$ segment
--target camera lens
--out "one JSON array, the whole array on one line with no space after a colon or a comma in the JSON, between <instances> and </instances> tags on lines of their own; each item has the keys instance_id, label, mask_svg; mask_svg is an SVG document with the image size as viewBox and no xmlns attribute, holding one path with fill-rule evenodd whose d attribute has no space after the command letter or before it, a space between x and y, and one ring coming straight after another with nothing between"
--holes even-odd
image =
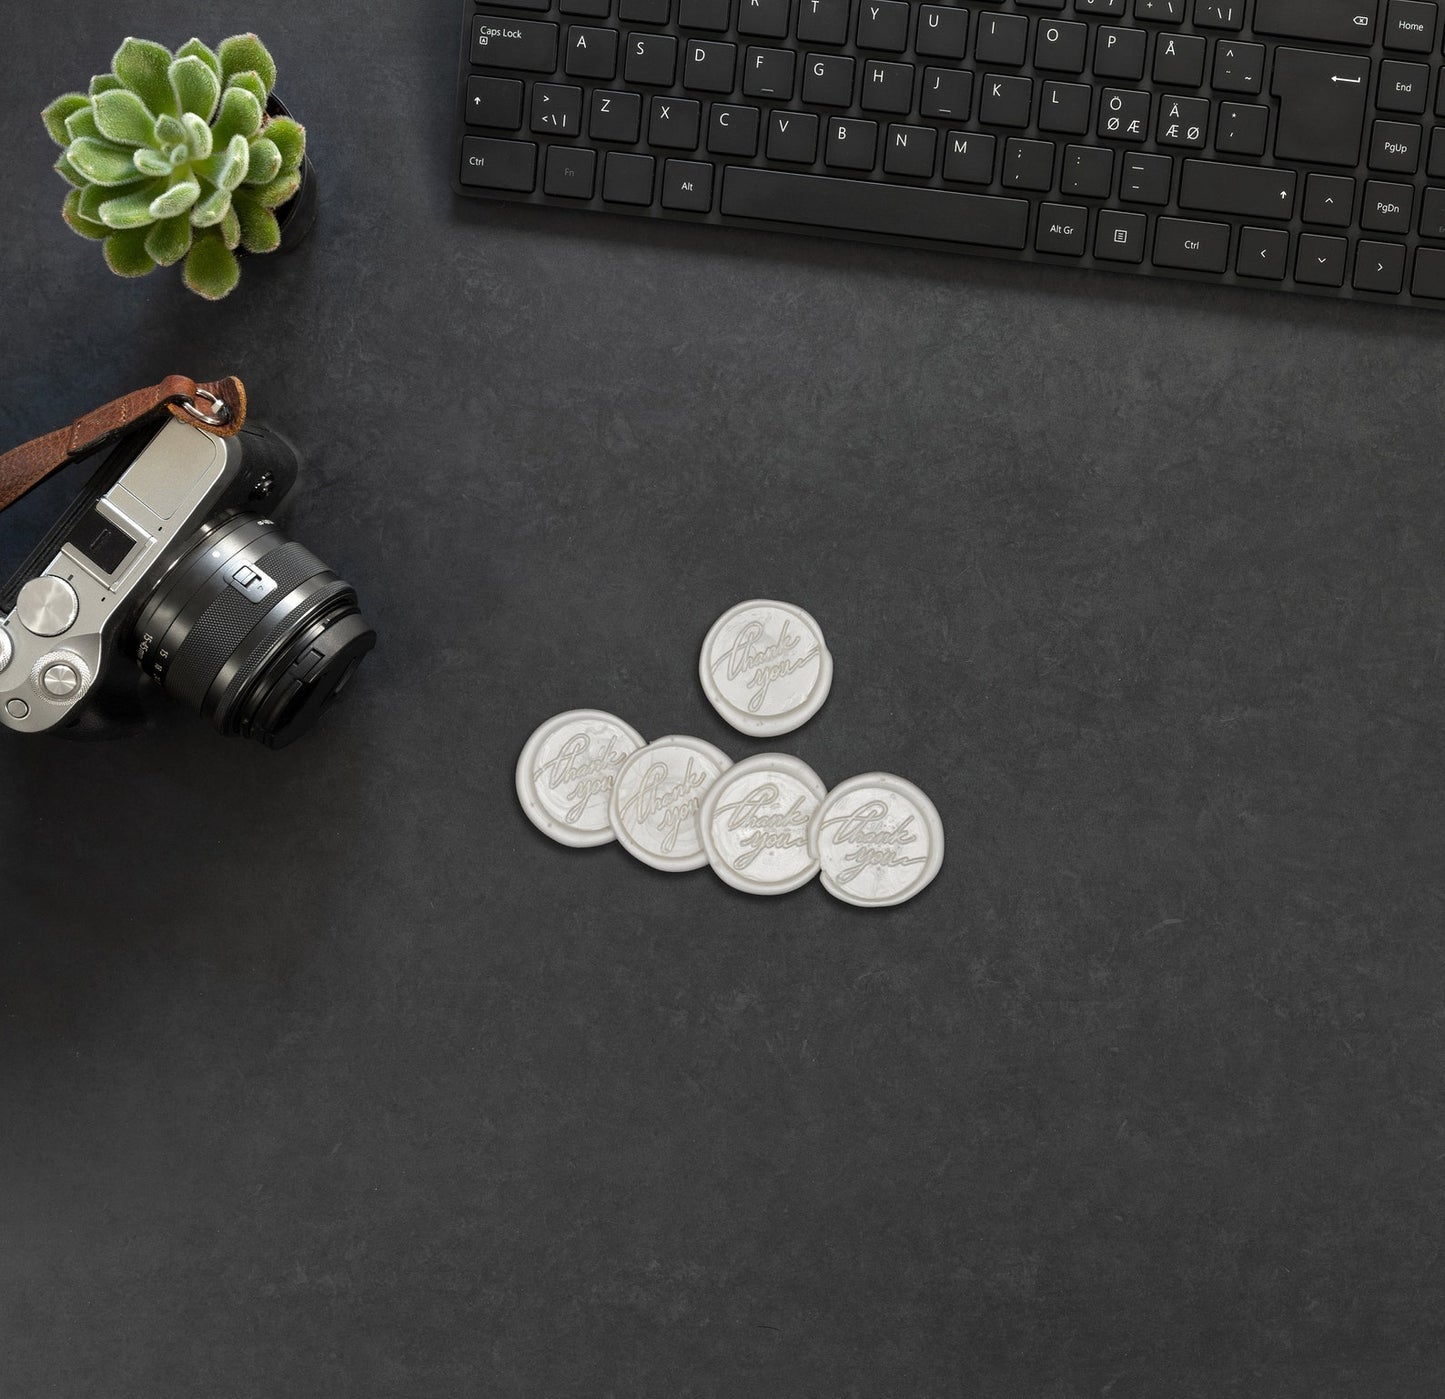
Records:
<instances>
[{"instance_id":1,"label":"camera lens","mask_svg":"<svg viewBox=\"0 0 1445 1399\"><path fill-rule=\"evenodd\" d=\"M222 734L252 738L272 748L284 747L306 732L340 692L375 641L375 631L362 619L355 590L301 545L290 540L270 521L242 512L204 526L144 603L132 628L131 643L139 666L168 694L211 721Z\"/></svg>"}]
</instances>

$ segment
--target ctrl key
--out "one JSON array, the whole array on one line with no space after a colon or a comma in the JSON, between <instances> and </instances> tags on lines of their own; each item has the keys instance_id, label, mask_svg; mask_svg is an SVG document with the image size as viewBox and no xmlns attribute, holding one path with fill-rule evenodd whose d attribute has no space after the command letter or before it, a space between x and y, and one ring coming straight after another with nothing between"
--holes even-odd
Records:
<instances>
[{"instance_id":1,"label":"ctrl key","mask_svg":"<svg viewBox=\"0 0 1445 1399\"><path fill-rule=\"evenodd\" d=\"M530 192L535 188L537 147L532 143L466 136L463 141L460 180L464 185L503 190Z\"/></svg>"}]
</instances>

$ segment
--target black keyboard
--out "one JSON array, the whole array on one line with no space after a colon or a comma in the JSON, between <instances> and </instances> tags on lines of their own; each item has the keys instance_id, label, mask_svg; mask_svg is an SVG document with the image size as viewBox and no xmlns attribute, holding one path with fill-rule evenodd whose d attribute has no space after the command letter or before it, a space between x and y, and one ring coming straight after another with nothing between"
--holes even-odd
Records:
<instances>
[{"instance_id":1,"label":"black keyboard","mask_svg":"<svg viewBox=\"0 0 1445 1399\"><path fill-rule=\"evenodd\" d=\"M1430 0L980 0L966 5L881 0L465 0L456 146L458 193L683 221L804 232L1039 262L1445 309L1445 99L1440 6Z\"/></svg>"}]
</instances>

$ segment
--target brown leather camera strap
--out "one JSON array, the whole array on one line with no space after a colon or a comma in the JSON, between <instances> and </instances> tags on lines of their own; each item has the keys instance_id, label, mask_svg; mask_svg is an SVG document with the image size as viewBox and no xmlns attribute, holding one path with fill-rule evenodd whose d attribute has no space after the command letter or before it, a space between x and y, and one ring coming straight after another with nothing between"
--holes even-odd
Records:
<instances>
[{"instance_id":1,"label":"brown leather camera strap","mask_svg":"<svg viewBox=\"0 0 1445 1399\"><path fill-rule=\"evenodd\" d=\"M123 396L78 418L71 425L35 439L0 455L0 512L60 468L87 455L130 430L165 412L221 437L237 434L245 423L247 401L243 383L235 376L200 384L185 376L171 375L158 385Z\"/></svg>"}]
</instances>

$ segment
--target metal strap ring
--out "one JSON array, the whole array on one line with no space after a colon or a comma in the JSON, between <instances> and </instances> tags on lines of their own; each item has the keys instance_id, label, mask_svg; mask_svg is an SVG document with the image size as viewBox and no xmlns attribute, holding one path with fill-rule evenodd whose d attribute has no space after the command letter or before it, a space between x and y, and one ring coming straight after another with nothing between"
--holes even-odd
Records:
<instances>
[{"instance_id":1,"label":"metal strap ring","mask_svg":"<svg viewBox=\"0 0 1445 1399\"><path fill-rule=\"evenodd\" d=\"M197 388L196 392L199 397L207 401L217 412L217 417L199 410L194 398L184 396L180 400L180 405L188 415L198 422L207 426L216 427L224 426L232 420L232 414L228 405L220 398L206 390Z\"/></svg>"}]
</instances>

